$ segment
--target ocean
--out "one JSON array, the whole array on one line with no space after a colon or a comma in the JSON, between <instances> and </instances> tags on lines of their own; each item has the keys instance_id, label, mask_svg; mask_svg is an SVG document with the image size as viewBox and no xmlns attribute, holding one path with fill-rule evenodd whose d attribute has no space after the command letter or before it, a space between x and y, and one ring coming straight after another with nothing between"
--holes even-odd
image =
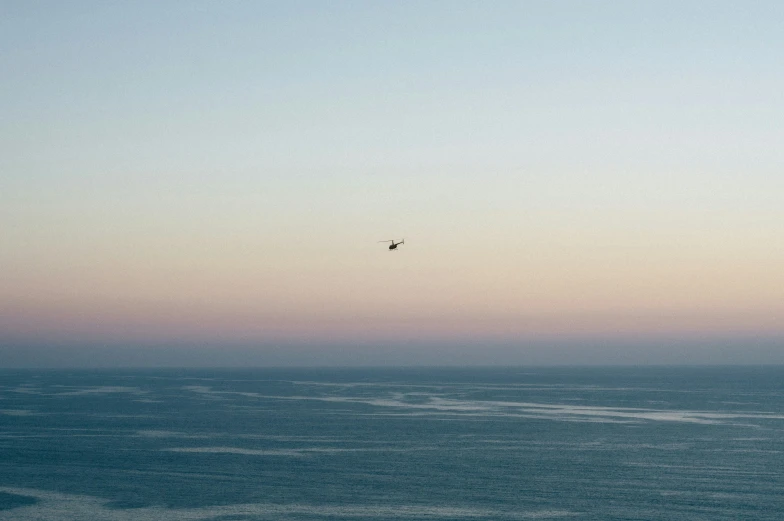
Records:
<instances>
[{"instance_id":1,"label":"ocean","mask_svg":"<svg viewBox=\"0 0 784 521\"><path fill-rule=\"evenodd\" d=\"M523 368L411 368L176 370L0 370L0 521L157 520L167 521L486 520L784 520L784 367L697 367Z\"/></svg>"}]
</instances>

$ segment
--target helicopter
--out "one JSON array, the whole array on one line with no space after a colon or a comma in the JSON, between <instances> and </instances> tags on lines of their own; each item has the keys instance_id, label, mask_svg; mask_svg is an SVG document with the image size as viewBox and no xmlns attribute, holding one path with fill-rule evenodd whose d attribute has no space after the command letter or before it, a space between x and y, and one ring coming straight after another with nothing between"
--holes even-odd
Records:
<instances>
[{"instance_id":1,"label":"helicopter","mask_svg":"<svg viewBox=\"0 0 784 521\"><path fill-rule=\"evenodd\" d=\"M398 245L404 244L404 239L401 240L401 241L397 243L396 244L394 240L378 241L379 242L390 242L389 250L396 250Z\"/></svg>"}]
</instances>

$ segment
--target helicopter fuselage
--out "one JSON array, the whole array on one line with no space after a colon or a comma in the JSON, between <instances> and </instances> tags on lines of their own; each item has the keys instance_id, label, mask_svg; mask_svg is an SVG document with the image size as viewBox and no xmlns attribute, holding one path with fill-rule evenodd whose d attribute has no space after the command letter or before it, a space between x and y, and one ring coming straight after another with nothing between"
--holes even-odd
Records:
<instances>
[{"instance_id":1,"label":"helicopter fuselage","mask_svg":"<svg viewBox=\"0 0 784 521\"><path fill-rule=\"evenodd\" d=\"M381 242L388 242L392 243L388 247L389 250L395 250L400 244L404 244L404 240L399 241L401 242L395 243L394 240L389 240L391 241L378 241Z\"/></svg>"}]
</instances>

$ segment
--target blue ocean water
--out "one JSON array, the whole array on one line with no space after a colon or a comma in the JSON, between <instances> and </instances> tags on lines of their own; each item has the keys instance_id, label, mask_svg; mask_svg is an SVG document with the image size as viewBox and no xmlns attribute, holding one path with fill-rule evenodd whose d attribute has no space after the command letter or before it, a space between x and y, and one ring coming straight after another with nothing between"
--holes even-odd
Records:
<instances>
[{"instance_id":1,"label":"blue ocean water","mask_svg":"<svg viewBox=\"0 0 784 521\"><path fill-rule=\"evenodd\" d=\"M215 520L490 520L561 519L590 520L784 520L784 367L663 368L361 369L151 370L101 371L0 371L0 520Z\"/></svg>"}]
</instances>

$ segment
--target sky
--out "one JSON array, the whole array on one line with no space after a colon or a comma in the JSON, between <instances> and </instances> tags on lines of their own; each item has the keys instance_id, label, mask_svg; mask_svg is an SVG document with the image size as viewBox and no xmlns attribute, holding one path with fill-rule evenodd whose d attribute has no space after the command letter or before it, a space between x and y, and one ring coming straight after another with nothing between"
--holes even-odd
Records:
<instances>
[{"instance_id":1,"label":"sky","mask_svg":"<svg viewBox=\"0 0 784 521\"><path fill-rule=\"evenodd\" d=\"M779 1L520 1L516 2L248 1L5 1L0 9L0 366L78 364L269 364L784 363L784 9ZM376 241L406 238L394 253Z\"/></svg>"}]
</instances>

